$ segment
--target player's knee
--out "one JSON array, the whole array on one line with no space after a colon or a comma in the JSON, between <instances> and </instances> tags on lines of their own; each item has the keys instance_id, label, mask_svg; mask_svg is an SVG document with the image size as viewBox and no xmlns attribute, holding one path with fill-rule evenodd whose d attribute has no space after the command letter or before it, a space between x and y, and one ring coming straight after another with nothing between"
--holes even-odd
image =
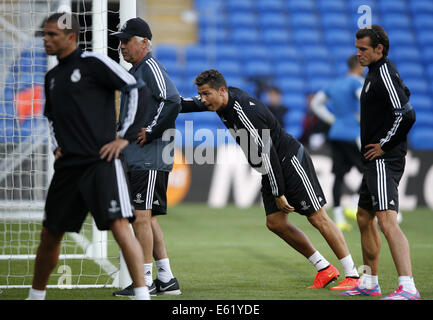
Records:
<instances>
[{"instance_id":1,"label":"player's knee","mask_svg":"<svg viewBox=\"0 0 433 320\"><path fill-rule=\"evenodd\" d=\"M266 225L269 230L275 233L279 233L281 231L282 227L281 218L277 215L279 215L279 213L275 213L273 214L267 215L266 220Z\"/></svg>"},{"instance_id":2,"label":"player's knee","mask_svg":"<svg viewBox=\"0 0 433 320\"><path fill-rule=\"evenodd\" d=\"M357 217L356 215L358 225L361 230L368 227L371 223L374 223L374 216L367 211L359 208L357 212Z\"/></svg>"},{"instance_id":3,"label":"player's knee","mask_svg":"<svg viewBox=\"0 0 433 320\"><path fill-rule=\"evenodd\" d=\"M389 211L385 211L377 215L377 218L379 226L382 232L386 235L390 234L394 232L395 228L399 228L397 220L397 214L394 212Z\"/></svg>"},{"instance_id":4,"label":"player's knee","mask_svg":"<svg viewBox=\"0 0 433 320\"><path fill-rule=\"evenodd\" d=\"M151 211L149 210L136 210L135 212L136 218L134 222L135 225L150 226L151 224Z\"/></svg>"},{"instance_id":5,"label":"player's knee","mask_svg":"<svg viewBox=\"0 0 433 320\"><path fill-rule=\"evenodd\" d=\"M307 217L308 221L316 228L319 229L329 223L332 222L329 218L326 212L323 207L317 211L308 216Z\"/></svg>"}]
</instances>

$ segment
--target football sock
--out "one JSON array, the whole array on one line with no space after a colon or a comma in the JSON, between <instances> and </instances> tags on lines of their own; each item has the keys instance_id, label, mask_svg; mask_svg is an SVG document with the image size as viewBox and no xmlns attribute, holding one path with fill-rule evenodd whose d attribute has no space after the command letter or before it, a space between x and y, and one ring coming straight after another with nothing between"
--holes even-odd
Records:
<instances>
[{"instance_id":1,"label":"football sock","mask_svg":"<svg viewBox=\"0 0 433 320\"><path fill-rule=\"evenodd\" d=\"M351 255L349 253L349 255L339 260L342 266L346 277L359 278L359 275L357 271L356 267L354 263Z\"/></svg>"},{"instance_id":2,"label":"football sock","mask_svg":"<svg viewBox=\"0 0 433 320\"><path fill-rule=\"evenodd\" d=\"M30 287L29 295L27 299L28 300L45 300L46 292L46 290L39 290L31 288Z\"/></svg>"},{"instance_id":3,"label":"football sock","mask_svg":"<svg viewBox=\"0 0 433 320\"><path fill-rule=\"evenodd\" d=\"M153 263L147 263L149 264L144 264L145 280L147 286L151 286L153 282L152 275L152 273Z\"/></svg>"},{"instance_id":4,"label":"football sock","mask_svg":"<svg viewBox=\"0 0 433 320\"><path fill-rule=\"evenodd\" d=\"M412 294L414 294L418 291L417 290L415 286L413 277L409 276L400 276L399 275L398 280L399 285L403 286L403 290L408 292Z\"/></svg>"},{"instance_id":5,"label":"football sock","mask_svg":"<svg viewBox=\"0 0 433 320\"><path fill-rule=\"evenodd\" d=\"M165 258L157 261L155 261L157 272L157 278L161 281L165 283L169 281L174 277L171 270L169 260L169 258Z\"/></svg>"},{"instance_id":6,"label":"football sock","mask_svg":"<svg viewBox=\"0 0 433 320\"><path fill-rule=\"evenodd\" d=\"M134 288L135 300L150 300L150 296L149 291L147 286L143 286L145 287L138 287Z\"/></svg>"},{"instance_id":7,"label":"football sock","mask_svg":"<svg viewBox=\"0 0 433 320\"><path fill-rule=\"evenodd\" d=\"M322 270L328 267L330 264L317 250L313 255L308 258L308 259L318 271Z\"/></svg>"},{"instance_id":8,"label":"football sock","mask_svg":"<svg viewBox=\"0 0 433 320\"><path fill-rule=\"evenodd\" d=\"M375 276L367 274L363 274L360 282L359 287L363 289L373 289L376 285L380 284L378 282L378 277L377 275Z\"/></svg>"}]
</instances>

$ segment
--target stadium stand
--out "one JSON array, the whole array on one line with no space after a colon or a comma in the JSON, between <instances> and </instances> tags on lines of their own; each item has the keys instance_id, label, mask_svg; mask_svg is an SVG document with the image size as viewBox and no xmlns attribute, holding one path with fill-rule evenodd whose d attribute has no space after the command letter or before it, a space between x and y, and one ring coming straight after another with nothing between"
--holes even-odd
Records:
<instances>
[{"instance_id":1,"label":"stadium stand","mask_svg":"<svg viewBox=\"0 0 433 320\"><path fill-rule=\"evenodd\" d=\"M201 64L201 69L213 67L218 68L230 79L235 79L234 83L229 80L229 85L237 84L246 86L253 95L257 94L255 79L265 75L270 84L279 86L283 93L284 103L290 107L286 123L286 130L298 137L302 134L302 116L306 111L306 98L307 94L318 90L331 80L348 71L345 62L350 55L357 53L354 44L354 35L358 28L357 24L361 14L357 12L360 5L368 5L372 10L372 22L384 26L390 37L391 46L390 58L397 66L402 76L412 93L411 100L419 115L418 120L410 134L410 146L415 149L433 149L433 92L432 88L433 80L433 2L428 0L307 0L300 1L290 0L214 0L211 8L206 6L207 0L195 0L195 6L198 16L199 46L204 53L208 47L213 48L213 56L208 56L206 65ZM193 72L188 72L189 76L180 87L181 94L192 93L188 86L193 86ZM185 70L199 71L193 60L186 59ZM209 117L207 123L217 125L217 119ZM182 53L178 52L178 59L182 62ZM176 72L173 68L170 72Z\"/></svg>"},{"instance_id":2,"label":"stadium stand","mask_svg":"<svg viewBox=\"0 0 433 320\"><path fill-rule=\"evenodd\" d=\"M261 94L258 90L263 83L279 86L282 91L285 104L289 106L286 130L299 138L302 132L301 114L306 112L306 95L318 90L331 80L347 71L346 58L355 53L354 38L360 16L358 9L360 5L368 5L372 8L373 23L383 25L390 36L390 58L397 66L402 76L412 93L411 101L418 114L418 120L409 136L411 147L415 149L433 149L433 45L433 1L429 0L240 0L233 1L225 0L195 0L195 9L197 13L198 43L184 47L165 44L155 46L156 55L165 66L183 96L195 95L194 78L201 71L207 68L217 68L225 74L230 85L242 87L254 95ZM15 64L10 66L0 107L2 120L0 124L1 139L8 142L15 136L14 132L22 128L34 128L34 124L25 117L23 123L14 123L13 117L17 111L15 100L19 92L28 88L33 83L43 83L43 74L46 62L42 47L33 45L33 49L23 49ZM217 129L219 125L217 117L206 117L206 125ZM27 71L36 67L38 79L27 79Z\"/></svg>"}]
</instances>

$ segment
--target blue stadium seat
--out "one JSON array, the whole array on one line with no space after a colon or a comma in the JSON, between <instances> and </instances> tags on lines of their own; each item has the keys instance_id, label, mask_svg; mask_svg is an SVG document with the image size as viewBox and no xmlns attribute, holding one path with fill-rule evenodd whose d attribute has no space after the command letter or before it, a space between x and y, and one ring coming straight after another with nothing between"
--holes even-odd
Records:
<instances>
[{"instance_id":1,"label":"blue stadium seat","mask_svg":"<svg viewBox=\"0 0 433 320\"><path fill-rule=\"evenodd\" d=\"M302 124L296 125L294 124L290 126L286 125L285 130L285 131L291 135L295 138L299 140L302 135L303 131L303 126Z\"/></svg>"},{"instance_id":2,"label":"blue stadium seat","mask_svg":"<svg viewBox=\"0 0 433 320\"><path fill-rule=\"evenodd\" d=\"M227 15L221 12L216 12L208 11L210 12L205 11L207 12L199 12L197 25L200 30L203 30L207 28L222 28L226 25L227 19Z\"/></svg>"},{"instance_id":3,"label":"blue stadium seat","mask_svg":"<svg viewBox=\"0 0 433 320\"><path fill-rule=\"evenodd\" d=\"M412 23L411 19L409 15L405 13L394 13L390 14L384 14L382 17L382 25L387 31L390 30L402 30L406 31L406 30L411 28Z\"/></svg>"},{"instance_id":4,"label":"blue stadium seat","mask_svg":"<svg viewBox=\"0 0 433 320\"><path fill-rule=\"evenodd\" d=\"M329 44L328 49L330 54L337 62L341 62L345 64L346 64L347 59L351 56L356 54L356 49L353 44L353 46L344 46L338 45L334 46Z\"/></svg>"},{"instance_id":5,"label":"blue stadium seat","mask_svg":"<svg viewBox=\"0 0 433 320\"><path fill-rule=\"evenodd\" d=\"M259 14L258 19L258 23L261 28L261 29L276 28L285 28L289 26L288 19L287 15L281 12L273 12L271 13L263 13Z\"/></svg>"},{"instance_id":6,"label":"blue stadium seat","mask_svg":"<svg viewBox=\"0 0 433 320\"><path fill-rule=\"evenodd\" d=\"M178 77L183 76L185 70L184 65L185 64L179 64L178 62L171 60L158 59L163 65L170 76L173 76Z\"/></svg>"},{"instance_id":7,"label":"blue stadium seat","mask_svg":"<svg viewBox=\"0 0 433 320\"><path fill-rule=\"evenodd\" d=\"M194 4L196 9L200 11L213 11L222 9L224 2L223 0L215 0L210 2L207 0L194 0Z\"/></svg>"},{"instance_id":8,"label":"blue stadium seat","mask_svg":"<svg viewBox=\"0 0 433 320\"><path fill-rule=\"evenodd\" d=\"M404 47L399 48L399 50L391 50L389 55L391 60L396 62L397 63L401 61L402 62L416 62L420 61L421 57L419 50L415 47L408 47L402 46Z\"/></svg>"},{"instance_id":9,"label":"blue stadium seat","mask_svg":"<svg viewBox=\"0 0 433 320\"><path fill-rule=\"evenodd\" d=\"M241 88L246 84L245 75L243 74L238 74L236 75L228 75L226 78L225 76L226 80L228 86L233 86Z\"/></svg>"},{"instance_id":10,"label":"blue stadium seat","mask_svg":"<svg viewBox=\"0 0 433 320\"><path fill-rule=\"evenodd\" d=\"M424 30L426 31L421 31L417 32L417 39L420 46L422 48L430 45L433 44L433 30Z\"/></svg>"},{"instance_id":11,"label":"blue stadium seat","mask_svg":"<svg viewBox=\"0 0 433 320\"><path fill-rule=\"evenodd\" d=\"M427 75L429 78L429 79L433 81L433 63L431 63L427 65L426 71Z\"/></svg>"},{"instance_id":12,"label":"blue stadium seat","mask_svg":"<svg viewBox=\"0 0 433 320\"><path fill-rule=\"evenodd\" d=\"M403 0L380 0L378 3L378 8L382 14L391 13L404 13L408 11L408 8L405 1Z\"/></svg>"},{"instance_id":13,"label":"blue stadium seat","mask_svg":"<svg viewBox=\"0 0 433 320\"><path fill-rule=\"evenodd\" d=\"M335 73L335 77L337 77L345 75L349 71L348 69L347 60L346 62L348 56L344 58L342 59L344 60L336 61L334 65Z\"/></svg>"},{"instance_id":14,"label":"blue stadium seat","mask_svg":"<svg viewBox=\"0 0 433 320\"><path fill-rule=\"evenodd\" d=\"M345 29L349 29L351 26L351 21L348 16L344 13L333 13L323 12L321 15L321 24L324 30L325 31L332 28L333 29L338 29L336 28Z\"/></svg>"},{"instance_id":15,"label":"blue stadium seat","mask_svg":"<svg viewBox=\"0 0 433 320\"><path fill-rule=\"evenodd\" d=\"M231 60L228 60L224 61L219 61L215 66L215 68L219 71L225 76L238 76L242 74L243 70L240 63L236 61Z\"/></svg>"},{"instance_id":16,"label":"blue stadium seat","mask_svg":"<svg viewBox=\"0 0 433 320\"><path fill-rule=\"evenodd\" d=\"M297 128L302 128L303 121L305 116L305 112L303 109L297 108L293 108L295 109L289 109L289 112L286 113L284 117L285 124L285 128L287 128L287 132L293 135L294 134L299 134Z\"/></svg>"},{"instance_id":17,"label":"blue stadium seat","mask_svg":"<svg viewBox=\"0 0 433 320\"><path fill-rule=\"evenodd\" d=\"M399 44L405 46L409 46L416 45L416 38L414 34L409 30L397 30L394 29L387 31L388 36L392 44Z\"/></svg>"},{"instance_id":18,"label":"blue stadium seat","mask_svg":"<svg viewBox=\"0 0 433 320\"><path fill-rule=\"evenodd\" d=\"M283 77L275 79L275 83L282 91L286 92L297 93L301 93L305 92L306 88L306 87L305 83L303 79L298 77Z\"/></svg>"},{"instance_id":19,"label":"blue stadium seat","mask_svg":"<svg viewBox=\"0 0 433 320\"><path fill-rule=\"evenodd\" d=\"M298 76L302 75L303 71L303 69L299 63L295 61L293 61L281 60L274 65L274 71L273 71L276 76L276 77L293 76Z\"/></svg>"},{"instance_id":20,"label":"blue stadium seat","mask_svg":"<svg viewBox=\"0 0 433 320\"><path fill-rule=\"evenodd\" d=\"M242 53L237 46L226 44L228 45L217 46L215 49L216 60L219 61L227 61L225 60L237 61L239 57L240 54Z\"/></svg>"},{"instance_id":21,"label":"blue stadium seat","mask_svg":"<svg viewBox=\"0 0 433 320\"><path fill-rule=\"evenodd\" d=\"M414 14L413 19L413 25L416 31L417 32L426 30L430 30L433 31L433 13L422 13L418 14Z\"/></svg>"},{"instance_id":22,"label":"blue stadium seat","mask_svg":"<svg viewBox=\"0 0 433 320\"><path fill-rule=\"evenodd\" d=\"M306 63L304 67L306 73L308 77L330 77L334 76L334 70L330 63L321 61L311 61L307 63Z\"/></svg>"},{"instance_id":23,"label":"blue stadium seat","mask_svg":"<svg viewBox=\"0 0 433 320\"><path fill-rule=\"evenodd\" d=\"M255 2L255 6L256 10L262 13L273 12L280 12L284 10L285 8L284 2L281 0L258 0ZM235 2L237 1L232 1Z\"/></svg>"},{"instance_id":24,"label":"blue stadium seat","mask_svg":"<svg viewBox=\"0 0 433 320\"><path fill-rule=\"evenodd\" d=\"M306 61L314 60L319 61L328 61L330 57L330 55L328 51L325 46L317 45L305 44L304 46L298 47L299 53L302 58Z\"/></svg>"},{"instance_id":25,"label":"blue stadium seat","mask_svg":"<svg viewBox=\"0 0 433 320\"><path fill-rule=\"evenodd\" d=\"M432 13L433 15L433 2L429 0L417 0L413 1L413 0L408 2L410 11L413 13L411 14L426 13Z\"/></svg>"},{"instance_id":26,"label":"blue stadium seat","mask_svg":"<svg viewBox=\"0 0 433 320\"><path fill-rule=\"evenodd\" d=\"M410 142L411 147L417 150L433 150L433 130L430 128L414 128L412 132L411 132L409 136Z\"/></svg>"},{"instance_id":27,"label":"blue stadium seat","mask_svg":"<svg viewBox=\"0 0 433 320\"><path fill-rule=\"evenodd\" d=\"M213 43L219 43L223 42L224 43L229 41L230 40L229 33L227 29L223 27L207 27L199 31L199 39L202 44Z\"/></svg>"},{"instance_id":28,"label":"blue stadium seat","mask_svg":"<svg viewBox=\"0 0 433 320\"><path fill-rule=\"evenodd\" d=\"M337 28L339 29L327 29L324 33L324 39L326 44L328 45L337 46L341 45L342 46L348 46L346 47L354 46L355 38L354 34L348 31L348 30Z\"/></svg>"},{"instance_id":29,"label":"blue stadium seat","mask_svg":"<svg viewBox=\"0 0 433 320\"><path fill-rule=\"evenodd\" d=\"M201 61L206 62L208 59L206 46L205 46L198 44L196 45L189 45L185 47L185 58L187 62L192 61Z\"/></svg>"},{"instance_id":30,"label":"blue stadium seat","mask_svg":"<svg viewBox=\"0 0 433 320\"><path fill-rule=\"evenodd\" d=\"M266 61L268 61L271 54L272 54L268 49L263 46L254 46L250 44L247 50L245 50L244 46L238 46L238 49L241 55L240 57L240 61L245 62Z\"/></svg>"},{"instance_id":31,"label":"blue stadium seat","mask_svg":"<svg viewBox=\"0 0 433 320\"><path fill-rule=\"evenodd\" d=\"M186 64L184 73L187 78L194 78L201 72L205 70L210 68L210 65L204 63L200 60L194 61L196 60L191 60Z\"/></svg>"},{"instance_id":32,"label":"blue stadium seat","mask_svg":"<svg viewBox=\"0 0 433 320\"><path fill-rule=\"evenodd\" d=\"M312 0L301 0L303 1L295 0L287 0L286 5L287 10L291 13L294 14L309 12L311 12L315 10L315 2Z\"/></svg>"},{"instance_id":33,"label":"blue stadium seat","mask_svg":"<svg viewBox=\"0 0 433 320\"><path fill-rule=\"evenodd\" d=\"M296 29L292 32L293 36L293 40L298 44L306 44L304 43L311 44L318 44L322 42L323 38L321 32L317 29Z\"/></svg>"},{"instance_id":34,"label":"blue stadium seat","mask_svg":"<svg viewBox=\"0 0 433 320\"><path fill-rule=\"evenodd\" d=\"M321 13L322 16L329 14L338 13L340 14L346 12L347 8L347 1L345 0L318 0L317 7Z\"/></svg>"},{"instance_id":35,"label":"blue stadium seat","mask_svg":"<svg viewBox=\"0 0 433 320\"><path fill-rule=\"evenodd\" d=\"M316 92L326 87L333 79L332 77L322 76L316 76L307 80L307 88L308 92Z\"/></svg>"},{"instance_id":36,"label":"blue stadium seat","mask_svg":"<svg viewBox=\"0 0 433 320\"><path fill-rule=\"evenodd\" d=\"M162 60L169 60L176 61L177 59L177 54L178 49L177 46L173 45L164 44L160 44L160 45L155 46L155 51L157 59Z\"/></svg>"},{"instance_id":37,"label":"blue stadium seat","mask_svg":"<svg viewBox=\"0 0 433 320\"><path fill-rule=\"evenodd\" d=\"M282 45L287 44L291 41L291 37L289 32L286 30L278 28L279 29L267 29L263 30L262 36L265 43L278 43Z\"/></svg>"},{"instance_id":38,"label":"blue stadium seat","mask_svg":"<svg viewBox=\"0 0 433 320\"><path fill-rule=\"evenodd\" d=\"M231 38L233 44L242 45L251 45L251 43L257 43L261 40L261 36L257 30L256 29L246 28L243 28L239 29L235 29L232 31Z\"/></svg>"},{"instance_id":39,"label":"blue stadium seat","mask_svg":"<svg viewBox=\"0 0 433 320\"><path fill-rule=\"evenodd\" d=\"M424 63L431 63L433 60L433 44L428 46L427 46L423 48L422 61L423 59Z\"/></svg>"},{"instance_id":40,"label":"blue stadium seat","mask_svg":"<svg viewBox=\"0 0 433 320\"><path fill-rule=\"evenodd\" d=\"M398 62L397 67L398 71L403 79L410 78L423 78L424 76L424 69L422 65L423 64L411 62L403 62L403 61L399 63Z\"/></svg>"},{"instance_id":41,"label":"blue stadium seat","mask_svg":"<svg viewBox=\"0 0 433 320\"><path fill-rule=\"evenodd\" d=\"M410 90L413 95L420 94L424 94L428 93L429 87L428 82L422 78L408 78L404 79L404 81L407 86Z\"/></svg>"},{"instance_id":42,"label":"blue stadium seat","mask_svg":"<svg viewBox=\"0 0 433 320\"><path fill-rule=\"evenodd\" d=\"M319 26L319 21L317 15L313 13L302 13L294 14L291 10L290 12L291 14L289 23L293 30L298 30L304 28L318 28Z\"/></svg>"},{"instance_id":43,"label":"blue stadium seat","mask_svg":"<svg viewBox=\"0 0 433 320\"><path fill-rule=\"evenodd\" d=\"M418 129L422 127L428 128L433 131L433 112L428 111L424 110L419 110L417 111L416 112L416 120L415 125L416 123L416 128Z\"/></svg>"},{"instance_id":44,"label":"blue stadium seat","mask_svg":"<svg viewBox=\"0 0 433 320\"><path fill-rule=\"evenodd\" d=\"M225 7L227 11L233 11L231 12L240 11L253 11L256 5L255 1L253 0L237 0L235 1L225 1Z\"/></svg>"},{"instance_id":45,"label":"blue stadium seat","mask_svg":"<svg viewBox=\"0 0 433 320\"><path fill-rule=\"evenodd\" d=\"M266 61L258 60L254 60L256 61L250 61L245 63L244 67L245 71L245 75L249 77L258 76L269 76L273 73L273 69L271 63Z\"/></svg>"},{"instance_id":46,"label":"blue stadium seat","mask_svg":"<svg viewBox=\"0 0 433 320\"><path fill-rule=\"evenodd\" d=\"M270 53L270 59L275 62L278 61L296 61L301 58L299 50L293 46L277 44L273 44L275 45L269 45L267 49Z\"/></svg>"},{"instance_id":47,"label":"blue stadium seat","mask_svg":"<svg viewBox=\"0 0 433 320\"><path fill-rule=\"evenodd\" d=\"M244 11L235 11L228 14L228 25L231 29L244 28L256 28L257 16L254 12ZM232 1L235 2L237 1Z\"/></svg>"},{"instance_id":48,"label":"blue stadium seat","mask_svg":"<svg viewBox=\"0 0 433 320\"><path fill-rule=\"evenodd\" d=\"M306 106L306 98L304 93L302 92L290 91L283 91L282 98L283 104L287 106L288 106L289 110L292 111L299 110L297 111L305 112Z\"/></svg>"},{"instance_id":49,"label":"blue stadium seat","mask_svg":"<svg viewBox=\"0 0 433 320\"><path fill-rule=\"evenodd\" d=\"M427 94L419 94L415 95L411 95L410 100L410 102L417 113L419 111L428 111L433 112L433 104L431 96Z\"/></svg>"}]
</instances>

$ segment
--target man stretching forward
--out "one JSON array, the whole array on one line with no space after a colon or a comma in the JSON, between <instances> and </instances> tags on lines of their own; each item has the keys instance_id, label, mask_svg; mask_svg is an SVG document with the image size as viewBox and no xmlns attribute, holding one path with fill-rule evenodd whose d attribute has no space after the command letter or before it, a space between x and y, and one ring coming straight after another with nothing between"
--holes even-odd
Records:
<instances>
[{"instance_id":1,"label":"man stretching forward","mask_svg":"<svg viewBox=\"0 0 433 320\"><path fill-rule=\"evenodd\" d=\"M342 264L346 278L330 290L344 290L357 284L359 276L342 233L335 224L328 216L324 208L326 201L314 169L310 156L301 144L282 129L278 121L264 104L238 88L228 87L222 74L216 70L207 70L198 75L195 81L200 96L182 100L182 112L207 111L215 111L220 118L240 145L244 152L250 165L262 173L262 195L266 213L266 223L268 228L296 250L306 257L318 271L311 288L316 289L324 287L339 277L339 271L333 266L315 249L306 235L300 230L288 221L288 213L295 211L306 216L310 223L320 231ZM242 132L248 137L247 141L242 141Z\"/></svg>"}]
</instances>

